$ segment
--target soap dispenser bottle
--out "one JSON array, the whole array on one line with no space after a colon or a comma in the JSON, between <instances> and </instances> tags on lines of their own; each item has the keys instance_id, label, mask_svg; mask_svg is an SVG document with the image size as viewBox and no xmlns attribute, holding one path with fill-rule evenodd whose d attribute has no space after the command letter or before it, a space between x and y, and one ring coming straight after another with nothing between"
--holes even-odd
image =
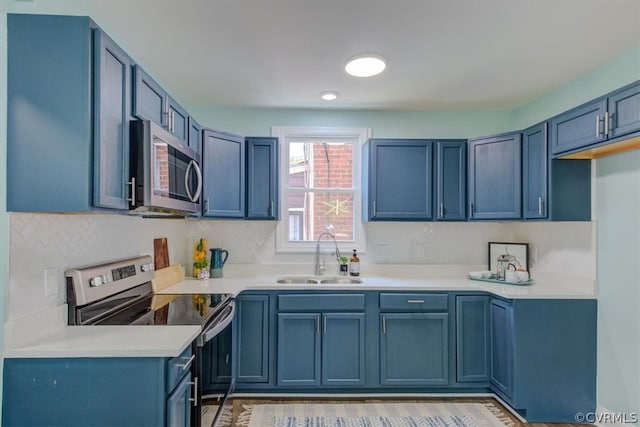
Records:
<instances>
[{"instance_id":1,"label":"soap dispenser bottle","mask_svg":"<svg viewBox=\"0 0 640 427\"><path fill-rule=\"evenodd\" d=\"M353 254L350 260L350 266L349 270L351 276L359 276L360 274L360 261L357 255L356 250L357 249L353 249Z\"/></svg>"}]
</instances>

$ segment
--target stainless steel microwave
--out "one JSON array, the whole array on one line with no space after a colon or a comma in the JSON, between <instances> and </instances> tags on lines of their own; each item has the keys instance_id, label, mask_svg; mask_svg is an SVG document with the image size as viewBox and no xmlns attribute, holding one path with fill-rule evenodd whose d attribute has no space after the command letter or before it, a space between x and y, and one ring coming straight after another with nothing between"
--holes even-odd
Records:
<instances>
[{"instance_id":1,"label":"stainless steel microwave","mask_svg":"<svg viewBox=\"0 0 640 427\"><path fill-rule=\"evenodd\" d=\"M150 216L163 215L185 216L200 212L201 206L202 176L200 165L200 155L186 145L163 127L147 120L136 120L130 122L130 160L131 184L130 212Z\"/></svg>"}]
</instances>

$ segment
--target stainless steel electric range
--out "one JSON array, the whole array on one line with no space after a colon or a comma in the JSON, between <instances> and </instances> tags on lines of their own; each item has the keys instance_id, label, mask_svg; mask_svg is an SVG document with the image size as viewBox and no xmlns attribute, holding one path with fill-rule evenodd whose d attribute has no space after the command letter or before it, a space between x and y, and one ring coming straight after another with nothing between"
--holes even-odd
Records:
<instances>
[{"instance_id":1,"label":"stainless steel electric range","mask_svg":"<svg viewBox=\"0 0 640 427\"><path fill-rule=\"evenodd\" d=\"M151 281L154 277L153 263L151 256L141 256L72 269L65 271L67 289L68 325L201 325L201 332L192 345L196 356L191 368L195 386L191 418L191 426L200 427L202 411L202 394L197 385L202 378L203 366L203 347L216 336L231 326L235 310L235 302L230 294L217 294L201 295L196 298L189 294L163 295L153 293ZM229 383L220 388L217 409L212 425L217 425L223 412L231 410L228 404L234 386L233 375L229 378Z\"/></svg>"}]
</instances>

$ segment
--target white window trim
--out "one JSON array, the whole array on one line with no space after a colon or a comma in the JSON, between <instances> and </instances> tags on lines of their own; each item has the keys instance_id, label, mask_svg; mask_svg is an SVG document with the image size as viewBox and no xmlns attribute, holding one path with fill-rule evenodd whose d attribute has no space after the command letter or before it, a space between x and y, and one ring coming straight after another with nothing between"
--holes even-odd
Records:
<instances>
[{"instance_id":1,"label":"white window trim","mask_svg":"<svg viewBox=\"0 0 640 427\"><path fill-rule=\"evenodd\" d=\"M279 127L272 127L272 136L278 137L279 145L279 158L281 166L279 172L279 192L280 220L277 225L276 232L276 253L303 253L314 252L316 248L316 241L292 242L288 241L288 201L285 190L288 178L289 145L287 141L293 138L313 138L324 137L330 139L342 139L355 140L353 150L353 177L354 199L353 203L354 225L354 241L346 242L338 242L338 249L345 255L351 254L352 249L357 249L361 253L366 253L366 239L362 217L362 199L363 189L362 158L364 146L371 137L371 128L343 127Z\"/></svg>"}]
</instances>

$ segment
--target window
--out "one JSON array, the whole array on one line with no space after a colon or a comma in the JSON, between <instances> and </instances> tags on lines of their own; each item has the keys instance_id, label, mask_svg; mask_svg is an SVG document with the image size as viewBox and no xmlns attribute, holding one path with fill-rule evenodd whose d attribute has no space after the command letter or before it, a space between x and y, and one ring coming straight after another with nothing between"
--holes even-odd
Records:
<instances>
[{"instance_id":1,"label":"window","mask_svg":"<svg viewBox=\"0 0 640 427\"><path fill-rule=\"evenodd\" d=\"M354 248L364 252L365 244L361 215L362 198L361 191L361 162L362 148L370 136L370 129L360 128L273 127L271 135L279 137L280 147L280 219L276 239L278 252L295 252L315 250L316 241L322 232L327 231L334 235L341 251L349 251Z\"/></svg>"}]
</instances>

